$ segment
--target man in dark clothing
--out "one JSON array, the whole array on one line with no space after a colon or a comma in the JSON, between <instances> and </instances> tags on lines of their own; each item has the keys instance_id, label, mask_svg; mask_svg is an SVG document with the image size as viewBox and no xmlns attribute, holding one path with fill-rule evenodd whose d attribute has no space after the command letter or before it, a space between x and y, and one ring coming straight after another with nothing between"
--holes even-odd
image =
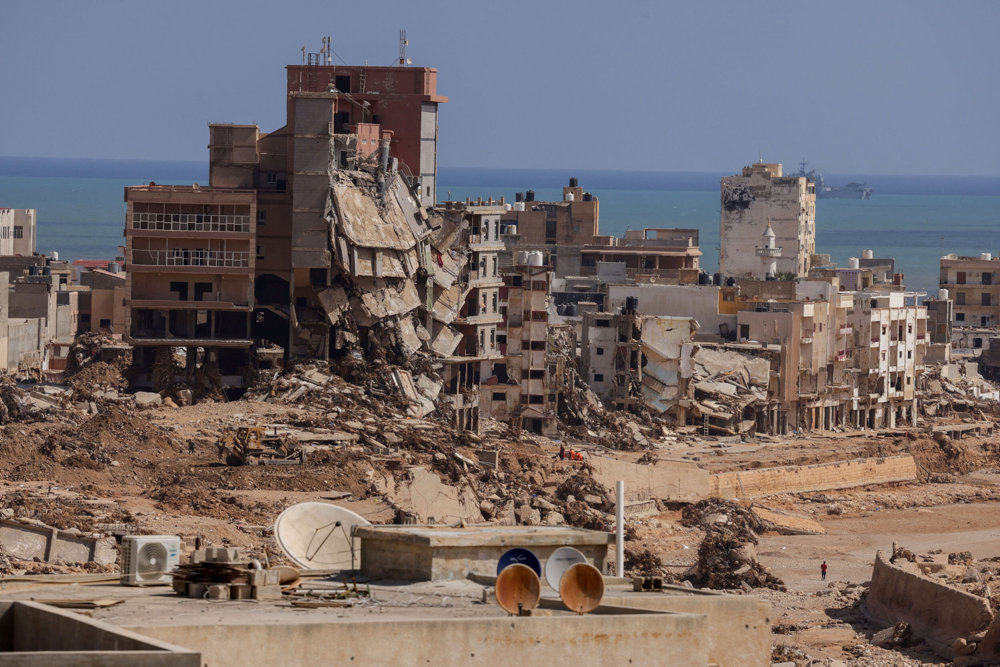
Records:
<instances>
[{"instance_id":1,"label":"man in dark clothing","mask_svg":"<svg viewBox=\"0 0 1000 667\"><path fill-rule=\"evenodd\" d=\"M822 580L826 579L827 572L828 566L824 559L820 567Z\"/></svg>"},{"instance_id":2,"label":"man in dark clothing","mask_svg":"<svg viewBox=\"0 0 1000 667\"><path fill-rule=\"evenodd\" d=\"M562 445L560 445L559 455L559 459L561 460L565 460L565 447Z\"/></svg>"}]
</instances>

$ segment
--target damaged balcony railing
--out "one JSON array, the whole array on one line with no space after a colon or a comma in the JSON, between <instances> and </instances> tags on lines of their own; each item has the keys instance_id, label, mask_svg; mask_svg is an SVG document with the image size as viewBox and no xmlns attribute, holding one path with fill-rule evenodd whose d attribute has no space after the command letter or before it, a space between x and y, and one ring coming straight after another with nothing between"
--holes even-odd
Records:
<instances>
[{"instance_id":1,"label":"damaged balcony railing","mask_svg":"<svg viewBox=\"0 0 1000 667\"><path fill-rule=\"evenodd\" d=\"M133 229L164 231L234 232L247 234L250 230L250 217L245 215L150 213L144 212L133 213L132 224Z\"/></svg>"},{"instance_id":2,"label":"damaged balcony railing","mask_svg":"<svg viewBox=\"0 0 1000 667\"><path fill-rule=\"evenodd\" d=\"M136 265L171 266L196 266L230 268L248 268L250 264L250 251L239 251L173 248L169 249L133 249L128 263Z\"/></svg>"}]
</instances>

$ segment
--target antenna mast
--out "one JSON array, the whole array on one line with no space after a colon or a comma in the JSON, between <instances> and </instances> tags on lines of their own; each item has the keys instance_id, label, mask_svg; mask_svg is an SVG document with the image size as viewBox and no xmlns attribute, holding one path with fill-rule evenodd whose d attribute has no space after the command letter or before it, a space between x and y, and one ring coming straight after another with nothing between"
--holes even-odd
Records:
<instances>
[{"instance_id":1,"label":"antenna mast","mask_svg":"<svg viewBox=\"0 0 1000 667\"><path fill-rule=\"evenodd\" d=\"M405 30L400 30L399 37L399 52L398 65L403 66L409 65L413 62L406 57L406 48L408 44L408 40L406 38L406 31Z\"/></svg>"}]
</instances>

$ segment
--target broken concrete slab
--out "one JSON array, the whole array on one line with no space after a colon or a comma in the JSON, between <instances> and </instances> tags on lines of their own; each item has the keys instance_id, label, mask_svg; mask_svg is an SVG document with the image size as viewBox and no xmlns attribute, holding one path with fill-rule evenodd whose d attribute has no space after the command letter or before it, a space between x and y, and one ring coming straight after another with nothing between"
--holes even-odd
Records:
<instances>
[{"instance_id":1,"label":"broken concrete slab","mask_svg":"<svg viewBox=\"0 0 1000 667\"><path fill-rule=\"evenodd\" d=\"M159 393L151 392L136 392L134 395L135 405L139 408L144 408L159 407L162 403L162 398Z\"/></svg>"},{"instance_id":2,"label":"broken concrete slab","mask_svg":"<svg viewBox=\"0 0 1000 667\"><path fill-rule=\"evenodd\" d=\"M73 563L94 562L107 565L117 563L118 553L115 538L81 534L54 528L38 521L26 520L2 519L0 523L0 547L11 556L26 560L38 559L43 562L61 561Z\"/></svg>"}]
</instances>

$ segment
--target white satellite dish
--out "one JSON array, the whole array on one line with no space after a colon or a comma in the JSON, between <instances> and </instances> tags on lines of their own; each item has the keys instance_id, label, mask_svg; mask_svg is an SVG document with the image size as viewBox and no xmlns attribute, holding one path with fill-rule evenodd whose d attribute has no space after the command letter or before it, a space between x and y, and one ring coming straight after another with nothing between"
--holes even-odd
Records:
<instances>
[{"instance_id":1,"label":"white satellite dish","mask_svg":"<svg viewBox=\"0 0 1000 667\"><path fill-rule=\"evenodd\" d=\"M548 585L556 591L560 590L560 582L563 575L569 568L578 563L586 563L587 559L580 551L572 547L562 547L555 550L547 559L544 569L544 576Z\"/></svg>"},{"instance_id":2,"label":"white satellite dish","mask_svg":"<svg viewBox=\"0 0 1000 667\"><path fill-rule=\"evenodd\" d=\"M353 535L353 527L371 525L365 518L345 508L332 504L317 502L307 502L291 506L280 514L274 524L274 532L277 543L286 556L298 566L305 569L326 569L341 570L356 569L360 564L360 545Z\"/></svg>"}]
</instances>

